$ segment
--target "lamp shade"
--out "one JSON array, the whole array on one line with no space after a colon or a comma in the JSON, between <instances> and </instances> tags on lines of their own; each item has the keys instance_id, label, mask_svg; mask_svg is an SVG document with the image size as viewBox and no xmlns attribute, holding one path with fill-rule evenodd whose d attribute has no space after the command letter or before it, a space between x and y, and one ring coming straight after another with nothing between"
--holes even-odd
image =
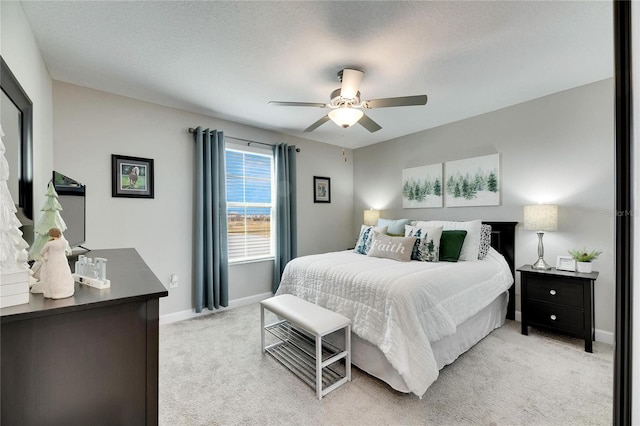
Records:
<instances>
[{"instance_id":1,"label":"lamp shade","mask_svg":"<svg viewBox=\"0 0 640 426\"><path fill-rule=\"evenodd\" d=\"M359 109L348 107L342 107L331 110L328 114L329 118L340 127L347 128L358 122L363 115L363 112Z\"/></svg>"},{"instance_id":2,"label":"lamp shade","mask_svg":"<svg viewBox=\"0 0 640 426\"><path fill-rule=\"evenodd\" d=\"M540 231L556 231L558 228L558 206L550 204L543 204L539 205L530 205L524 206L524 226L525 230Z\"/></svg>"},{"instance_id":3,"label":"lamp shade","mask_svg":"<svg viewBox=\"0 0 640 426\"><path fill-rule=\"evenodd\" d=\"M380 211L378 210L370 209L368 210L364 210L364 224L368 226L375 226L377 223L380 216Z\"/></svg>"}]
</instances>

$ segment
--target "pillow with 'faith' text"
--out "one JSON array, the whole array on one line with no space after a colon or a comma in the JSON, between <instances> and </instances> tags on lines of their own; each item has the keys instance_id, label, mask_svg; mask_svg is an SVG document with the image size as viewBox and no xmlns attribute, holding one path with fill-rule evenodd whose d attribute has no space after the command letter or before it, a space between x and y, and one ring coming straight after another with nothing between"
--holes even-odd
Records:
<instances>
[{"instance_id":1,"label":"pillow with 'faith' text","mask_svg":"<svg viewBox=\"0 0 640 426\"><path fill-rule=\"evenodd\" d=\"M403 262L410 262L413 248L416 241L416 237L394 237L379 233L374 231L372 236L371 245L367 255L375 257L392 259Z\"/></svg>"}]
</instances>

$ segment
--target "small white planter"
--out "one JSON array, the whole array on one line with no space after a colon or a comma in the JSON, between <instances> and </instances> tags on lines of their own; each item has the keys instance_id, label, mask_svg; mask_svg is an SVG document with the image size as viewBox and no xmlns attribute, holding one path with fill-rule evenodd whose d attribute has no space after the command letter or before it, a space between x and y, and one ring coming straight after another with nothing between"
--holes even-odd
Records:
<instances>
[{"instance_id":1,"label":"small white planter","mask_svg":"<svg viewBox=\"0 0 640 426\"><path fill-rule=\"evenodd\" d=\"M577 272L582 273L591 273L592 271L592 263L590 262L576 262L577 266Z\"/></svg>"}]
</instances>

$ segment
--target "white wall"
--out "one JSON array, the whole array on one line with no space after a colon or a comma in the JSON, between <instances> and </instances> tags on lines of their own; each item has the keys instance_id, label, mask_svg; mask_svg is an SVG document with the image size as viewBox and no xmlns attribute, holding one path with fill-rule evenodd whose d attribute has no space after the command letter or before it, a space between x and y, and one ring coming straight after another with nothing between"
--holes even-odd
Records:
<instances>
[{"instance_id":1,"label":"white wall","mask_svg":"<svg viewBox=\"0 0 640 426\"><path fill-rule=\"evenodd\" d=\"M194 148L193 137L186 131L190 127L202 126L223 130L226 135L269 143L285 142L302 148L297 157L299 255L344 249L352 244L353 162L343 162L341 148L300 139L239 124L55 81L53 85L54 123L54 169L87 185L87 248L135 247L168 290L170 273L179 275L179 288L169 290L169 297L161 299L160 310L161 316L193 309L192 274L193 180ZM155 175L155 199L111 198L111 154L117 154L154 159ZM273 261L236 265L230 267L230 301L270 293ZM330 176L332 180L332 204L314 204L312 196L312 175Z\"/></svg>"},{"instance_id":2,"label":"white wall","mask_svg":"<svg viewBox=\"0 0 640 426\"><path fill-rule=\"evenodd\" d=\"M47 183L51 178L51 170L53 162L52 107L52 81L45 66L30 28L19 2L12 2L0 1L0 53L30 99L33 104L33 168L34 190L34 217L37 223L41 215L40 209L44 203Z\"/></svg>"},{"instance_id":3,"label":"white wall","mask_svg":"<svg viewBox=\"0 0 640 426\"><path fill-rule=\"evenodd\" d=\"M609 79L393 140L354 150L354 227L360 226L364 209L372 207L382 209L382 217L390 218L441 219L465 220L480 218L486 220L523 221L523 205L541 202L559 203L559 231L544 234L545 260L555 265L556 255L567 255L567 249L585 246L605 251L594 263L594 269L600 272L595 288L595 322L601 339L611 340L614 327L614 198L614 133L613 80ZM501 154L502 201L500 206L423 209L403 209L401 195L402 169L490 154ZM516 237L516 267L537 260L537 235L518 226ZM430 108L437 108L437 104L431 104Z\"/></svg>"}]
</instances>

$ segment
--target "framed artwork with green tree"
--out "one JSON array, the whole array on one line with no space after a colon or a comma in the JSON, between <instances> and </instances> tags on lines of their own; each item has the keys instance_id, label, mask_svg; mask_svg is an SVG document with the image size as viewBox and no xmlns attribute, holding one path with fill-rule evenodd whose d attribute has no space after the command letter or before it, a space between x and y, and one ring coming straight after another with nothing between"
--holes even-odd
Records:
<instances>
[{"instance_id":1,"label":"framed artwork with green tree","mask_svg":"<svg viewBox=\"0 0 640 426\"><path fill-rule=\"evenodd\" d=\"M403 185L402 189L403 197L403 208L437 208L443 206L442 179L442 163L411 168L403 169L402 173Z\"/></svg>"},{"instance_id":2,"label":"framed artwork with green tree","mask_svg":"<svg viewBox=\"0 0 640 426\"><path fill-rule=\"evenodd\" d=\"M445 162L445 180L444 184L445 204L448 207L479 206L489 206L500 205L500 154L495 154L454 161Z\"/></svg>"}]
</instances>

